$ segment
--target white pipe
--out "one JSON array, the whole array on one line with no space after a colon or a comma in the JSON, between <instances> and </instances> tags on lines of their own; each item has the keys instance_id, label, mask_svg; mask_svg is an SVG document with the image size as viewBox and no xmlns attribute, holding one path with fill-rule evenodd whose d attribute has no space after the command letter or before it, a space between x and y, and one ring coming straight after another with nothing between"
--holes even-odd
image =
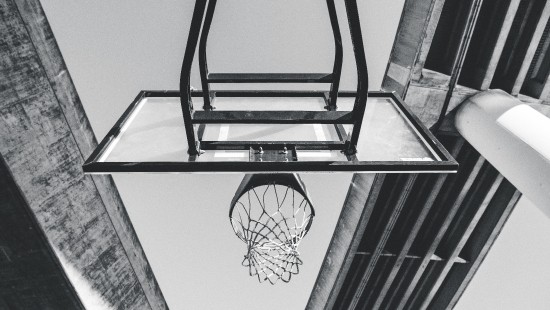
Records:
<instances>
[{"instance_id":1,"label":"white pipe","mask_svg":"<svg viewBox=\"0 0 550 310\"><path fill-rule=\"evenodd\" d=\"M545 213L550 217L550 119L534 109L515 98L500 90L489 90L475 95L465 101L458 110L455 119L456 128L465 139L507 179Z\"/></svg>"}]
</instances>

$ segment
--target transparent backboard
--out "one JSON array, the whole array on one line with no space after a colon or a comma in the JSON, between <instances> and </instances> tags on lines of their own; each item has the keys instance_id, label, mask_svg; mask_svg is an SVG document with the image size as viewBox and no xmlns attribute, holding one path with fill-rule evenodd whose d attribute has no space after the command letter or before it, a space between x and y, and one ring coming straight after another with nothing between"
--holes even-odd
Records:
<instances>
[{"instance_id":1,"label":"transparent backboard","mask_svg":"<svg viewBox=\"0 0 550 310\"><path fill-rule=\"evenodd\" d=\"M178 92L149 92L143 91L134 101L84 165L85 172L103 173L122 172L329 172L347 171L354 172L454 172L457 168L456 162L431 134L393 93L376 92L369 95L358 141L356 154L349 156L340 150L314 149L294 145L303 141L316 142L342 142L351 132L353 125L313 124L195 124L194 128L201 143L235 143L235 149L208 149L198 156L190 156L187 151L188 146L179 96ZM299 94L290 92L274 96L228 93L218 92L213 102L217 111L279 110L284 111L324 111L326 103L322 93ZM288 145L295 153L287 159L275 158L265 155L254 155L260 151L243 146L242 143L252 143L257 146L271 143ZM338 111L352 111L355 99L354 93L342 93L338 99ZM197 92L192 99L195 110L202 110L202 96Z\"/></svg>"}]
</instances>

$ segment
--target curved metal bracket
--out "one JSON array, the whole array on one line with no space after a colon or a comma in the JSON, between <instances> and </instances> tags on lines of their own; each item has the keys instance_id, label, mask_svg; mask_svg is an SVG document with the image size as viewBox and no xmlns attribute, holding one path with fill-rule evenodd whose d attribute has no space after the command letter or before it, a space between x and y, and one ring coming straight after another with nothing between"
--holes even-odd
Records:
<instances>
[{"instance_id":1,"label":"curved metal bracket","mask_svg":"<svg viewBox=\"0 0 550 310\"><path fill-rule=\"evenodd\" d=\"M357 88L357 95L353 110L355 118L354 125L350 141L351 147L356 148L362 123L362 118L364 114L368 97L368 72L360 22L356 0L344 0L345 3L350 31L352 42L356 63L358 81Z\"/></svg>"},{"instance_id":2,"label":"curved metal bracket","mask_svg":"<svg viewBox=\"0 0 550 310\"><path fill-rule=\"evenodd\" d=\"M333 32L333 36L335 47L335 52L332 77L333 78L328 98L327 110L336 110L337 106L336 102L337 100L340 81L342 67L343 55L342 39L335 6L334 0L326 0L331 26Z\"/></svg>"},{"instance_id":3,"label":"curved metal bracket","mask_svg":"<svg viewBox=\"0 0 550 310\"><path fill-rule=\"evenodd\" d=\"M202 31L200 38L199 47L199 67L201 79L202 91L203 89L204 110L212 110L213 108L211 104L213 100L214 96L210 90L208 78L208 67L206 49L208 37L213 18L214 13L217 0L210 0L207 9Z\"/></svg>"},{"instance_id":4,"label":"curved metal bracket","mask_svg":"<svg viewBox=\"0 0 550 310\"><path fill-rule=\"evenodd\" d=\"M180 98L186 133L189 148L188 149L189 155L194 156L200 153L192 121L193 107L190 85L190 77L192 64L202 23L207 0L196 0L187 42L182 65L180 77Z\"/></svg>"}]
</instances>

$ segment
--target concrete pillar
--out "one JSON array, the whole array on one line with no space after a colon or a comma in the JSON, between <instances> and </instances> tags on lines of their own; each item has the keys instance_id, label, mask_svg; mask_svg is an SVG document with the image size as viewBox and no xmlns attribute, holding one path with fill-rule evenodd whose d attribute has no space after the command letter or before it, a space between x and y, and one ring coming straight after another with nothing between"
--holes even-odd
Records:
<instances>
[{"instance_id":1,"label":"concrete pillar","mask_svg":"<svg viewBox=\"0 0 550 310\"><path fill-rule=\"evenodd\" d=\"M44 13L38 0L9 0L0 2L0 97L0 154L4 159L7 169L27 205L34 215L86 308L147 309L167 309L165 301L111 178L103 176L85 176L81 168L84 158L89 155L97 143Z\"/></svg>"}]
</instances>

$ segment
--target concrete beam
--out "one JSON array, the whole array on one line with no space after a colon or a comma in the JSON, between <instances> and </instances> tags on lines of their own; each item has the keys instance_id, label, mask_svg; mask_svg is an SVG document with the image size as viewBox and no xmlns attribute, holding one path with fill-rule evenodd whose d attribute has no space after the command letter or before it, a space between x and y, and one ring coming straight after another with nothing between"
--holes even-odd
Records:
<instances>
[{"instance_id":1,"label":"concrete beam","mask_svg":"<svg viewBox=\"0 0 550 310\"><path fill-rule=\"evenodd\" d=\"M0 151L13 178L44 231L84 304L88 308L103 306L124 309L167 309L166 304L111 178L100 176L84 176L81 169L84 159L97 144L86 116L45 15L38 0L8 0L0 3L0 30L2 34L0 49Z\"/></svg>"},{"instance_id":2,"label":"concrete beam","mask_svg":"<svg viewBox=\"0 0 550 310\"><path fill-rule=\"evenodd\" d=\"M60 263L52 249L44 233L19 190L7 168L2 157L0 155L0 309L85 309L80 300L74 288L68 279Z\"/></svg>"},{"instance_id":3,"label":"concrete beam","mask_svg":"<svg viewBox=\"0 0 550 310\"><path fill-rule=\"evenodd\" d=\"M382 84L382 89L390 91L396 91L402 98L406 93L409 82L413 73L413 69L418 59L419 65L424 62L440 15L444 0L406 0L402 15L396 35L393 48L390 57L385 77Z\"/></svg>"},{"instance_id":4,"label":"concrete beam","mask_svg":"<svg viewBox=\"0 0 550 310\"><path fill-rule=\"evenodd\" d=\"M509 5L501 28L493 50L480 87L481 90L485 90L489 88L491 84L492 80L505 45L509 33L521 0L511 0Z\"/></svg>"},{"instance_id":5,"label":"concrete beam","mask_svg":"<svg viewBox=\"0 0 550 310\"><path fill-rule=\"evenodd\" d=\"M311 293L306 309L332 309L351 265L355 253L370 217L382 185L385 175L383 174L354 174L347 196L334 233L330 243L314 287Z\"/></svg>"},{"instance_id":6,"label":"concrete beam","mask_svg":"<svg viewBox=\"0 0 550 310\"><path fill-rule=\"evenodd\" d=\"M550 3L546 2L540 18L538 22L530 43L524 58L520 69L514 83L511 93L513 95L518 95L522 87L527 75L530 66L537 49L539 42L541 39L544 32L545 27L549 20L550 16Z\"/></svg>"}]
</instances>

